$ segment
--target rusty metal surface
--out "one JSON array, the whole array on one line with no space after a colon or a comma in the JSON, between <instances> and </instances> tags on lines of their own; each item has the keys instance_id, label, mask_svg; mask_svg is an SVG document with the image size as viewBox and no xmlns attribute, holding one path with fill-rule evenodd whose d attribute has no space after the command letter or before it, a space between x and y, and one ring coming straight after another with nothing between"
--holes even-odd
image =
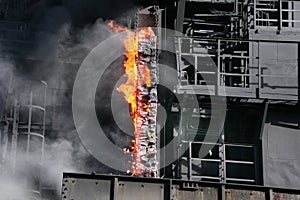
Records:
<instances>
[{"instance_id":1,"label":"rusty metal surface","mask_svg":"<svg viewBox=\"0 0 300 200\"><path fill-rule=\"evenodd\" d=\"M66 172L64 175L62 191L62 200L128 200L300 200L300 190L292 190L276 188L269 188L261 186L237 184L226 184L210 182L186 181L173 179L147 178L127 176L107 175L72 174Z\"/></svg>"},{"instance_id":2,"label":"rusty metal surface","mask_svg":"<svg viewBox=\"0 0 300 200\"><path fill-rule=\"evenodd\" d=\"M229 189L225 191L225 199L228 200L265 200L265 193L263 192L247 190L233 190Z\"/></svg>"},{"instance_id":3,"label":"rusty metal surface","mask_svg":"<svg viewBox=\"0 0 300 200\"><path fill-rule=\"evenodd\" d=\"M291 194L277 193L273 193L273 200L300 200L300 195Z\"/></svg>"},{"instance_id":4,"label":"rusty metal surface","mask_svg":"<svg viewBox=\"0 0 300 200\"><path fill-rule=\"evenodd\" d=\"M196 189L192 190L183 190L178 187L173 187L173 194L172 199L175 200L185 200L189 199L206 200L217 200L218 198L218 191L216 188L206 187L200 187Z\"/></svg>"}]
</instances>

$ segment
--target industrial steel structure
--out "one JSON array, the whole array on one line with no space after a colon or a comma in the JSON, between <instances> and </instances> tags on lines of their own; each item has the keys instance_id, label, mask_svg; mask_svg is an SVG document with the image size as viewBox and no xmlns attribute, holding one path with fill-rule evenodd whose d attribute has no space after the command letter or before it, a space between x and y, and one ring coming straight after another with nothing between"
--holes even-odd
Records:
<instances>
[{"instance_id":1,"label":"industrial steel structure","mask_svg":"<svg viewBox=\"0 0 300 200\"><path fill-rule=\"evenodd\" d=\"M197 93L199 98L209 95L227 98L227 117L219 141L212 150L212 153L204 158L197 158L197 152L201 146L210 144L203 142L204 135L212 134L206 131L207 121L215 117L211 115L209 103L206 98L200 103L201 109L195 111L196 106L188 105L185 110L193 110L189 119L181 119L177 132L184 135L183 143L188 143L189 149L174 168L177 177L192 180L206 180L230 183L244 183L262 185L270 187L299 188L297 173L299 167L296 153L297 145L291 145L291 141L297 141L299 130L299 31L298 26L300 14L298 8L300 4L296 1L255 1L185 1L178 1L176 24L176 29L184 33L186 37L176 37L178 81L176 88L176 93L187 95ZM196 141L189 140L189 133L193 130L195 118L200 118L200 127L197 131ZM183 55L194 61L194 66L183 60ZM211 77L209 82L203 79L204 75ZM213 68L209 59L213 60L217 67ZM293 166L289 164L293 159Z\"/></svg>"},{"instance_id":2,"label":"industrial steel structure","mask_svg":"<svg viewBox=\"0 0 300 200\"><path fill-rule=\"evenodd\" d=\"M157 141L161 148L165 146L172 140L176 141L171 152L160 152L157 158L163 167L169 155L175 161L158 172L160 178L152 179L120 176L64 174L62 192L62 199L83 199L87 194L92 199L143 199L190 199L300 199L300 155L300 109L299 105L300 95L299 61L300 55L300 2L295 0L178 0L165 3L156 2L160 8L151 6L138 11L138 27L153 26L149 21L154 14L158 28L172 28L183 34L172 37L175 55L168 55L165 51L160 52L159 60L163 63L170 61L177 74L176 80L171 80L172 92L158 85L158 103L166 108L167 116L166 122L158 135ZM0 173L23 173L24 184L31 188L33 198L43 199L43 195L47 190L40 181L40 169L43 163L44 146L46 133L60 132L61 122L57 118L62 108L70 107L71 99L66 97L72 93L72 84L66 86L63 75L48 84L42 81L26 81L26 85L16 76L24 69L20 66L14 72L6 70L4 78L0 78ZM6 59L4 55L9 54L25 66L37 65L47 67L51 61L57 68L55 74L60 75L66 66L75 74L81 61L78 57L66 54L59 61L27 56L26 52L34 48L36 41L32 35L46 35L50 28L29 23L19 11L25 8L33 8L38 1L7 1L0 6L0 23L1 59ZM220 102L226 104L226 121L210 129L210 122L218 118L219 112L212 112L213 106L212 99L216 99ZM37 173L23 172L18 168L18 162L24 162ZM159 31L159 46L161 41L169 36ZM32 71L31 78L41 80L38 73ZM206 146L208 150L204 157L199 152ZM165 73L161 72L158 79L164 79Z\"/></svg>"},{"instance_id":3,"label":"industrial steel structure","mask_svg":"<svg viewBox=\"0 0 300 200\"><path fill-rule=\"evenodd\" d=\"M260 200L283 199L299 199L299 190L283 190L279 188L270 188L259 186L248 185L230 184L223 183L205 182L188 181L172 179L153 179L137 177L100 175L92 175L80 174L64 173L63 184L62 199L81 199L83 198L108 200L113 199L129 199L136 200L143 199L148 200L152 199L165 200L171 199L175 200L196 199L203 200L207 199L212 200L233 199L244 200L255 199Z\"/></svg>"}]
</instances>

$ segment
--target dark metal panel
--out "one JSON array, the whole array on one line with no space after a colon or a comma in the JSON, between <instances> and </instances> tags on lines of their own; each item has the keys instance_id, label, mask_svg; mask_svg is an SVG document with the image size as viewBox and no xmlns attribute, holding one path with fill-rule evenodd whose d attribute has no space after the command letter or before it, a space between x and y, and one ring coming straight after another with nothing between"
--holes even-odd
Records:
<instances>
[{"instance_id":1,"label":"dark metal panel","mask_svg":"<svg viewBox=\"0 0 300 200\"><path fill-rule=\"evenodd\" d=\"M269 105L269 101L267 100L265 100L264 105L264 109L263 116L261 124L260 134L259 139L261 140L263 137L264 128L267 117L268 109Z\"/></svg>"}]
</instances>

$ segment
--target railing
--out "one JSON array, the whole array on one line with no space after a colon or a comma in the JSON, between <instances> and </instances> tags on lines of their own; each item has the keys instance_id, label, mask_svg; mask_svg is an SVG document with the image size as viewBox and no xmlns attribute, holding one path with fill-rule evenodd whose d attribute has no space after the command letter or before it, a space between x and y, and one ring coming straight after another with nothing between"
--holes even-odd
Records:
<instances>
[{"instance_id":1,"label":"railing","mask_svg":"<svg viewBox=\"0 0 300 200\"><path fill-rule=\"evenodd\" d=\"M255 149L254 145L242 144L233 144L217 143L203 142L187 141L183 141L183 143L187 143L189 147L188 149L187 162L187 178L190 180L216 180L222 182L241 182L254 183L258 180L255 180L255 167L256 163L254 161L255 153ZM211 146L216 149L210 151L209 155L203 158L198 158L193 155L194 149L197 144L198 146L207 145ZM237 159L229 157L227 152L230 151L230 148L237 148L240 150L235 152L240 152L244 150L250 151L251 155L249 160L249 156L245 156L241 158ZM201 166L206 163L212 163L218 166L219 170L213 175L206 175ZM232 169L232 165L240 166L239 168L245 167L250 167L254 172L252 175L249 171L247 178L242 171L240 173ZM234 171L234 176L228 173L229 170ZM218 154L216 157L211 151L214 151L214 154ZM194 166L197 166L198 169L194 169Z\"/></svg>"},{"instance_id":2,"label":"railing","mask_svg":"<svg viewBox=\"0 0 300 200\"><path fill-rule=\"evenodd\" d=\"M285 29L299 29L300 27L300 2L295 0L254 0L254 10L253 8L254 13L253 14L255 23L254 24L254 28L261 27L272 27L278 29L279 31Z\"/></svg>"},{"instance_id":3,"label":"railing","mask_svg":"<svg viewBox=\"0 0 300 200\"><path fill-rule=\"evenodd\" d=\"M223 96L240 96L245 97L278 99L286 98L292 100L298 100L298 55L292 52L292 57L287 51L297 52L299 44L296 42L245 40L207 39L176 37L177 47L177 60L178 80L177 93L184 93L211 94ZM271 56L266 54L273 52ZM285 60L284 57L290 57ZM278 48L282 48L279 52Z\"/></svg>"},{"instance_id":4,"label":"railing","mask_svg":"<svg viewBox=\"0 0 300 200\"><path fill-rule=\"evenodd\" d=\"M47 89L48 87L46 82L37 80L21 80L14 88L16 96L15 104L13 107L13 123L12 128L13 132L12 137L12 154L14 159L13 168L18 170L19 160L17 156L17 152L24 151L23 158L26 163L37 167L39 168L35 168L35 175L31 174L24 175L24 182L28 187L32 189L30 192L33 196L40 196L39 192L41 185L40 180L41 170L43 165L44 155L46 121ZM19 143L23 143L25 145L20 145Z\"/></svg>"}]
</instances>

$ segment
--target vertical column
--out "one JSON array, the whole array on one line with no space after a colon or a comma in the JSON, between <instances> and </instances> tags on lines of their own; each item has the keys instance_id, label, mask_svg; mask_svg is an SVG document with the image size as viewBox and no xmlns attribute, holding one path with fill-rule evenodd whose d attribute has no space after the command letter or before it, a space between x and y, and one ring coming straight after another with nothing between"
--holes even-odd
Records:
<instances>
[{"instance_id":1,"label":"vertical column","mask_svg":"<svg viewBox=\"0 0 300 200\"><path fill-rule=\"evenodd\" d=\"M219 170L219 174L221 179L221 182L226 182L226 159L225 155L226 153L225 138L224 131L222 131L221 135L219 141L220 139L219 153L219 157L221 161Z\"/></svg>"},{"instance_id":2,"label":"vertical column","mask_svg":"<svg viewBox=\"0 0 300 200\"><path fill-rule=\"evenodd\" d=\"M253 10L253 28L256 29L256 11L257 13L256 6L256 1L258 0L253 0L253 5L254 3Z\"/></svg>"},{"instance_id":3,"label":"vertical column","mask_svg":"<svg viewBox=\"0 0 300 200\"><path fill-rule=\"evenodd\" d=\"M19 106L17 101L16 99L14 104L13 111L13 120L12 135L11 148L12 168L12 172L14 173L16 165L17 150L18 134L19 136L18 130L19 112Z\"/></svg>"},{"instance_id":4,"label":"vertical column","mask_svg":"<svg viewBox=\"0 0 300 200\"><path fill-rule=\"evenodd\" d=\"M278 17L279 15L278 24L278 32L279 34L282 29L282 20L283 16L282 13L283 15L282 10L282 0L278 0Z\"/></svg>"},{"instance_id":5,"label":"vertical column","mask_svg":"<svg viewBox=\"0 0 300 200\"><path fill-rule=\"evenodd\" d=\"M177 36L178 48L176 52L177 60L177 67L178 77L179 83L178 81L179 86L181 86L182 80L182 68L181 63L182 65L181 56L181 44L182 40L179 36L178 38Z\"/></svg>"},{"instance_id":6,"label":"vertical column","mask_svg":"<svg viewBox=\"0 0 300 200\"><path fill-rule=\"evenodd\" d=\"M221 42L219 38L217 41L217 85L215 90L217 91L215 92L217 96L219 93L219 89L221 76L220 72L221 74L221 60L220 56L221 52L220 54L221 48Z\"/></svg>"},{"instance_id":7,"label":"vertical column","mask_svg":"<svg viewBox=\"0 0 300 200\"><path fill-rule=\"evenodd\" d=\"M261 77L262 71L260 63L260 42L258 42L257 45L258 49L257 47L257 58L256 56L257 60L258 72L257 78L258 76L258 87L256 93L256 98L260 98L261 95L260 95L262 87L262 75Z\"/></svg>"},{"instance_id":8,"label":"vertical column","mask_svg":"<svg viewBox=\"0 0 300 200\"><path fill-rule=\"evenodd\" d=\"M188 180L192 180L192 170L193 172L192 167L192 142L189 142L188 158L188 178L187 176Z\"/></svg>"},{"instance_id":9,"label":"vertical column","mask_svg":"<svg viewBox=\"0 0 300 200\"><path fill-rule=\"evenodd\" d=\"M185 0L179 0L178 4L177 5L177 13L176 28L177 31L182 33L183 31L184 13L185 15Z\"/></svg>"}]
</instances>

